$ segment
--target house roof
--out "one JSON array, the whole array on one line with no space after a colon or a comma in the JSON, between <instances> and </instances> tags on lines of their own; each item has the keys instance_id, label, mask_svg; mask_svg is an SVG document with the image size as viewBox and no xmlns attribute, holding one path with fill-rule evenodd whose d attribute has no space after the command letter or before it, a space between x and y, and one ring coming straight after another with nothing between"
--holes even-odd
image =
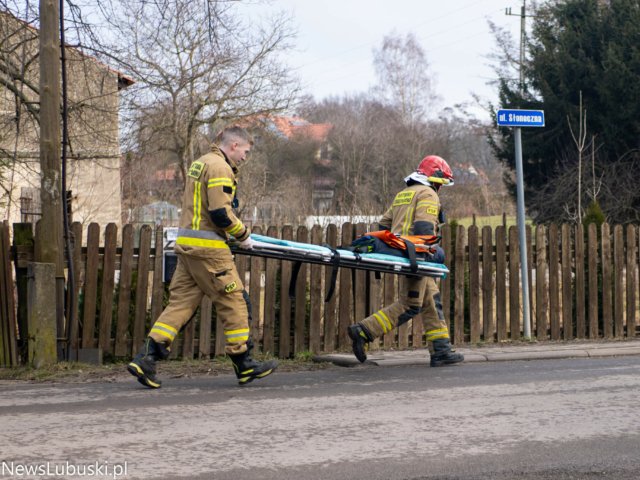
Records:
<instances>
[{"instance_id":1,"label":"house roof","mask_svg":"<svg viewBox=\"0 0 640 480\"><path fill-rule=\"evenodd\" d=\"M254 126L258 123L262 123L268 129L270 123L282 134L288 138L303 136L317 142L323 142L327 137L334 124L313 124L304 119L296 117L290 117L276 116L270 114L266 116L248 117L241 120L237 125L247 128Z\"/></svg>"},{"instance_id":2,"label":"house roof","mask_svg":"<svg viewBox=\"0 0 640 480\"><path fill-rule=\"evenodd\" d=\"M305 119L294 117L283 117L270 115L269 118L273 122L280 132L289 138L296 136L305 136L315 141L320 142L324 141L327 137L329 132L333 126L333 124L312 124Z\"/></svg>"},{"instance_id":3,"label":"house roof","mask_svg":"<svg viewBox=\"0 0 640 480\"><path fill-rule=\"evenodd\" d=\"M458 163L452 165L452 172L456 181L462 183L472 183L489 184L490 182L487 176L482 170L477 168L471 163Z\"/></svg>"},{"instance_id":4,"label":"house roof","mask_svg":"<svg viewBox=\"0 0 640 480\"><path fill-rule=\"evenodd\" d=\"M315 141L319 142L323 142L327 137L330 131L333 127L333 124L309 124L311 125L299 126L293 126L291 129L293 135L304 135Z\"/></svg>"},{"instance_id":5,"label":"house roof","mask_svg":"<svg viewBox=\"0 0 640 480\"><path fill-rule=\"evenodd\" d=\"M157 181L173 181L182 178L182 172L176 172L176 170L157 170L152 176L152 180Z\"/></svg>"},{"instance_id":6,"label":"house roof","mask_svg":"<svg viewBox=\"0 0 640 480\"><path fill-rule=\"evenodd\" d=\"M67 49L75 51L99 64L105 66L108 70L117 74L118 76L118 83L124 86L124 88L133 85L135 81L125 76L124 73L114 69L96 59L95 57L88 55L84 53L77 48L66 44ZM14 15L10 12L6 10L0 10L0 15L7 15L19 22L23 23L29 28L39 33L40 29L32 25L26 21L19 18Z\"/></svg>"}]
</instances>

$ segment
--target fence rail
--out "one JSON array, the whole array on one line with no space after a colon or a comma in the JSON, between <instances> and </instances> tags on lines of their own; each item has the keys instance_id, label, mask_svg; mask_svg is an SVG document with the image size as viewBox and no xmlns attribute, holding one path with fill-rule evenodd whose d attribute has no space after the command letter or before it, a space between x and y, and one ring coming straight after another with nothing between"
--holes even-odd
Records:
<instances>
[{"instance_id":1,"label":"fence rail","mask_svg":"<svg viewBox=\"0 0 640 480\"><path fill-rule=\"evenodd\" d=\"M638 226L616 226L612 229L605 222L598 231L595 225L558 225L527 227L527 237L532 333L539 340L636 337L638 322ZM125 225L119 237L115 223L102 230L95 222L88 226L85 241L80 223L71 225L78 246L72 256L78 281L74 292L68 292L67 301L77 304L72 325L72 348L101 348L105 353L120 357L136 352L166 304L167 292L162 280L162 228L154 234L147 224L137 232L132 224ZM256 347L284 358L308 350L316 352L350 348L346 327L397 299L397 275L385 274L378 281L372 272L341 269L333 299L324 301L332 268L318 265L303 265L295 287L297 302L288 298L292 262L236 255L236 266L250 295L253 317L251 332ZM521 339L522 332L522 312L520 270L520 245L517 227L477 228L443 227L442 242L451 274L440 282L445 317L450 321L452 343ZM33 246L9 246L9 228L5 221L0 251L0 290L3 296L0 362L11 365L16 343L11 265L23 269L33 258ZM195 358L224 353L223 328L209 299L205 296L195 320L183 328L171 357ZM310 231L303 225L294 232L293 227L253 227L253 233L317 244L346 245L369 228L364 224L346 224L313 227ZM372 348L409 348L426 344L420 315L372 344Z\"/></svg>"}]
</instances>

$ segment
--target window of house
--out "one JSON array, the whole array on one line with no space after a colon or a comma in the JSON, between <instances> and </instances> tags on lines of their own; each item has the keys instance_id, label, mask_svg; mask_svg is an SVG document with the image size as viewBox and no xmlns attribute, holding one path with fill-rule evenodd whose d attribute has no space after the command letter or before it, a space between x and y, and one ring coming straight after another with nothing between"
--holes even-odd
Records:
<instances>
[{"instance_id":1,"label":"window of house","mask_svg":"<svg viewBox=\"0 0 640 480\"><path fill-rule=\"evenodd\" d=\"M326 141L322 143L321 148L320 158L323 160L329 160L330 158L330 148L329 143L330 142Z\"/></svg>"}]
</instances>

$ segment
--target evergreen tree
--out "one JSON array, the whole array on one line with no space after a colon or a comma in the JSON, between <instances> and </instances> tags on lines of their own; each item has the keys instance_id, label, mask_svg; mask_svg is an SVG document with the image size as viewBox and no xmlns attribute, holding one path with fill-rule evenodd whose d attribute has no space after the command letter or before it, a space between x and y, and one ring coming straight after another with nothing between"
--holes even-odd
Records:
<instances>
[{"instance_id":1,"label":"evergreen tree","mask_svg":"<svg viewBox=\"0 0 640 480\"><path fill-rule=\"evenodd\" d=\"M598 0L569 0L561 2L547 2L534 7L536 16L527 46L528 60L524 66L525 82L523 95L506 71L500 74L499 89L500 108L540 109L545 111L546 128L537 129L523 129L523 143L525 194L527 201L532 200L554 180L577 166L577 155L569 129L567 116L574 126L578 124L580 96L581 91L588 114L587 126L590 138L594 134L602 145L597 155L599 167L614 196L616 179L608 166L620 161L638 161L633 155L640 147L640 53L640 0L611 0L610 5L605 5ZM498 158L510 169L515 170L515 150L512 128L499 128L490 139ZM640 193L632 196L633 208L619 214L613 214L612 220L624 222L635 220L631 212L640 210ZM535 220L544 222L562 220L565 213L560 201L557 206L544 212L544 217ZM608 199L601 196L600 201L605 212L611 216ZM515 199L515 183L506 178L507 185ZM583 189L583 204L587 203L586 191ZM577 188L569 193L577 197ZM531 216L536 217L536 211L528 211ZM640 169L636 170L640 182Z\"/></svg>"}]
</instances>

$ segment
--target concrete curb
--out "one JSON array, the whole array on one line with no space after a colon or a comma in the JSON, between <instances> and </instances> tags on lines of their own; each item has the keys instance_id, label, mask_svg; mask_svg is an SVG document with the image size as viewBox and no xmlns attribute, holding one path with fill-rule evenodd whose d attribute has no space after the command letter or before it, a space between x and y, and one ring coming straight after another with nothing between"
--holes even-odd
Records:
<instances>
[{"instance_id":1,"label":"concrete curb","mask_svg":"<svg viewBox=\"0 0 640 480\"><path fill-rule=\"evenodd\" d=\"M627 347L623 348L622 347L618 348L608 348L594 349L586 350L590 357L597 357L620 356L631 356L640 355L640 347Z\"/></svg>"},{"instance_id":2,"label":"concrete curb","mask_svg":"<svg viewBox=\"0 0 640 480\"><path fill-rule=\"evenodd\" d=\"M551 359L559 359L581 357L589 357L588 353L584 350L557 350L555 351L541 351L516 353L494 354L487 354L486 356L488 361L492 361L496 362L503 361L542 360Z\"/></svg>"},{"instance_id":3,"label":"concrete curb","mask_svg":"<svg viewBox=\"0 0 640 480\"><path fill-rule=\"evenodd\" d=\"M570 349L508 353L466 353L464 363L521 361L544 360L579 358L595 358L640 355L640 346L636 347L622 346L618 348L594 348ZM405 358L400 351L397 357L380 357L370 356L366 363L372 365L384 367L401 366L425 366L430 364L430 357ZM313 361L318 363L329 362L339 366L354 367L361 364L356 358L347 354L328 354L314 356Z\"/></svg>"},{"instance_id":4,"label":"concrete curb","mask_svg":"<svg viewBox=\"0 0 640 480\"><path fill-rule=\"evenodd\" d=\"M326 355L318 355L313 357L312 360L316 363L332 363L338 366L348 367L352 367L362 364L353 356L342 355L336 354L328 354Z\"/></svg>"}]
</instances>

